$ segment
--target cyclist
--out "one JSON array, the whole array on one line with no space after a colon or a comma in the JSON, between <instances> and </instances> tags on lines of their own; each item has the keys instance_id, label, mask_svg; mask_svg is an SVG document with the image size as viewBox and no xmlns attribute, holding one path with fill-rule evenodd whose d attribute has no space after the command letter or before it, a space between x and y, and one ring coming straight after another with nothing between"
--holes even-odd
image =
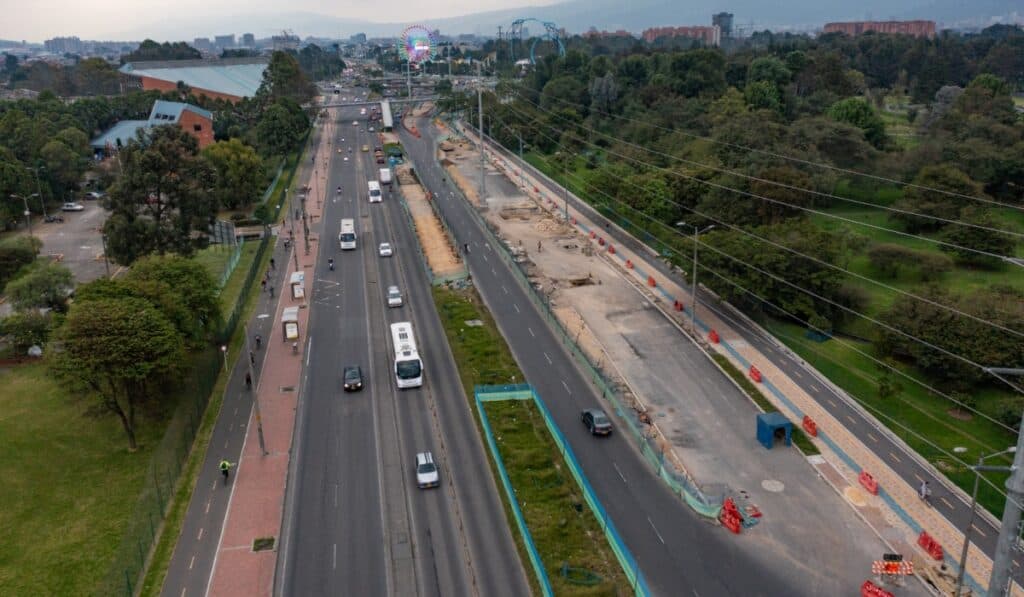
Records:
<instances>
[{"instance_id":1,"label":"cyclist","mask_svg":"<svg viewBox=\"0 0 1024 597\"><path fill-rule=\"evenodd\" d=\"M255 337L255 342L257 350L260 349L261 345L262 339L261 335L257 334Z\"/></svg>"},{"instance_id":2,"label":"cyclist","mask_svg":"<svg viewBox=\"0 0 1024 597\"><path fill-rule=\"evenodd\" d=\"M219 465L220 470L223 476L224 482L226 484L229 478L229 474L230 468L234 465L227 460L223 458Z\"/></svg>"}]
</instances>

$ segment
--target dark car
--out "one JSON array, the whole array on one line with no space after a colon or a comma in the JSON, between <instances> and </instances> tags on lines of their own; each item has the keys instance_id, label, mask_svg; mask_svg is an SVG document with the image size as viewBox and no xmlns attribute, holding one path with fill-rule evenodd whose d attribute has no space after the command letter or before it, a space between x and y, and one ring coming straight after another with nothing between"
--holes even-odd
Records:
<instances>
[{"instance_id":1,"label":"dark car","mask_svg":"<svg viewBox=\"0 0 1024 597\"><path fill-rule=\"evenodd\" d=\"M343 386L345 391L356 391L361 390L363 385L360 366L348 366L344 368L343 375Z\"/></svg>"},{"instance_id":2,"label":"dark car","mask_svg":"<svg viewBox=\"0 0 1024 597\"><path fill-rule=\"evenodd\" d=\"M592 435L609 435L612 430L611 422L603 411L599 409L589 409L581 411L581 419Z\"/></svg>"}]
</instances>

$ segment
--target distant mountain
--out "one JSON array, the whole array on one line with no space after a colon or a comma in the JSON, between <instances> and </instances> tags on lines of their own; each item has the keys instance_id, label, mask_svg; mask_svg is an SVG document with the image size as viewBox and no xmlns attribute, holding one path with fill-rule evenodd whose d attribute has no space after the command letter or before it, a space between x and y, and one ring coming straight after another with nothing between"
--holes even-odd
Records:
<instances>
[{"instance_id":1,"label":"distant mountain","mask_svg":"<svg viewBox=\"0 0 1024 597\"><path fill-rule=\"evenodd\" d=\"M752 25L758 30L787 28L809 30L821 28L826 22L857 20L922 19L935 20L940 26L965 23L980 24L992 22L992 18L1017 13L1019 19L1024 19L1021 0L910 0L899 7L891 0L861 0L854 4L846 0L792 0L769 2L761 0L708 0L704 2L684 2L677 0L571 0L546 6L527 6L438 19L428 19L419 23L449 34L468 33L495 35L499 25L506 30L516 18L533 18L554 23L572 33L584 32L592 26L604 30L624 29L638 33L648 27L672 25L710 25L712 13L733 12L736 27ZM371 37L396 36L410 23L377 23L308 12L278 12L220 16L208 14L165 20L127 32L111 32L107 37L113 39L136 39L143 36L159 40L190 40L194 37L209 37L222 32L252 32L258 37L267 37L287 28L301 37L310 36L339 38L362 32ZM528 25L532 33L541 32L540 24Z\"/></svg>"}]
</instances>

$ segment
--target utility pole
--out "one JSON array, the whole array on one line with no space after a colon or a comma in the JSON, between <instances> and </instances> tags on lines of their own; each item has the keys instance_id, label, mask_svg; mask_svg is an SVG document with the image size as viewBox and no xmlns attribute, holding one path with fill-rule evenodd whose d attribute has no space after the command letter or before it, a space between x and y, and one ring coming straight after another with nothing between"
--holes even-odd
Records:
<instances>
[{"instance_id":1,"label":"utility pole","mask_svg":"<svg viewBox=\"0 0 1024 597\"><path fill-rule=\"evenodd\" d=\"M407 58L407 97L410 98L412 97L411 90L411 60Z\"/></svg>"},{"instance_id":2,"label":"utility pole","mask_svg":"<svg viewBox=\"0 0 1024 597\"><path fill-rule=\"evenodd\" d=\"M15 198L19 198L23 200L24 206L24 213L26 220L28 231L30 236L32 236L32 229L31 222L30 211L27 200L27 197L11 193L10 197Z\"/></svg>"},{"instance_id":3,"label":"utility pole","mask_svg":"<svg viewBox=\"0 0 1024 597\"><path fill-rule=\"evenodd\" d=\"M107 278L109 279L110 275L109 262L107 254L107 247L106 243L107 239L105 233L101 235L103 250L103 254Z\"/></svg>"},{"instance_id":4,"label":"utility pole","mask_svg":"<svg viewBox=\"0 0 1024 597\"><path fill-rule=\"evenodd\" d=\"M253 401L257 427L259 445L262 455L266 456L268 453L265 446L258 395L259 382L255 382L255 389L250 388L253 392ZM248 372L250 379L255 381L256 377L253 362L254 358L248 358ZM251 347L251 340L249 336L247 324L243 326L246 342L246 347L250 355L253 354Z\"/></svg>"},{"instance_id":5,"label":"utility pole","mask_svg":"<svg viewBox=\"0 0 1024 597\"><path fill-rule=\"evenodd\" d=\"M696 313L698 289L698 269L699 265L698 258L698 251L699 235L714 228L714 225L710 225L703 230L701 230L695 225L690 224L684 221L680 221L676 223L677 227L685 225L692 226L694 243L693 248L693 273L691 293L691 330L695 338L699 335L696 326Z\"/></svg>"},{"instance_id":6,"label":"utility pole","mask_svg":"<svg viewBox=\"0 0 1024 597\"><path fill-rule=\"evenodd\" d=\"M43 216L45 221L48 215L46 211L45 205L45 201L43 195L41 191L41 187L39 178L38 173L39 169L45 169L41 166L34 167L25 167L28 169L34 171L36 183L37 183L37 193L39 197L41 203Z\"/></svg>"},{"instance_id":7,"label":"utility pole","mask_svg":"<svg viewBox=\"0 0 1024 597\"><path fill-rule=\"evenodd\" d=\"M486 193L485 178L485 156L484 149L483 126L482 91L482 85L478 85L478 111L479 123L478 132L480 155L480 201L482 202Z\"/></svg>"},{"instance_id":8,"label":"utility pole","mask_svg":"<svg viewBox=\"0 0 1024 597\"><path fill-rule=\"evenodd\" d=\"M975 477L971 503L971 514L965 532L959 564L959 569L954 597L961 597L964 582L966 565L971 536L977 511L976 504L981 472L1012 472L1011 467L999 466L984 466L984 460L1016 451L1016 447L1011 447L1006 450L988 455L980 455L976 466L970 467L975 473Z\"/></svg>"},{"instance_id":9,"label":"utility pole","mask_svg":"<svg viewBox=\"0 0 1024 597\"><path fill-rule=\"evenodd\" d=\"M1007 594L1012 563L1012 555L1019 543L1021 511L1019 504L1024 502L1024 449L1024 425L1021 426L1010 476L1006 481L1007 497L994 556L992 570L988 586L988 595L999 596ZM1020 391L1018 386L1003 378L1001 374L1010 375L1024 375L1024 369L998 368L986 368L985 370Z\"/></svg>"},{"instance_id":10,"label":"utility pole","mask_svg":"<svg viewBox=\"0 0 1024 597\"><path fill-rule=\"evenodd\" d=\"M498 33L496 41L495 50L495 60L496 64L500 62L500 48L502 37L502 26L498 26Z\"/></svg>"}]
</instances>

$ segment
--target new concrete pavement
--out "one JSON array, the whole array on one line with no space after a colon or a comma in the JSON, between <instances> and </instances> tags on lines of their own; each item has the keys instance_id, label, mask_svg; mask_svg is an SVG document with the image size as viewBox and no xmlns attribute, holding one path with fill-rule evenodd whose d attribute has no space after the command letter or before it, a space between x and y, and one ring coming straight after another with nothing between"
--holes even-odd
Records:
<instances>
[{"instance_id":1,"label":"new concrete pavement","mask_svg":"<svg viewBox=\"0 0 1024 597\"><path fill-rule=\"evenodd\" d=\"M489 307L526 376L545 401L579 459L595 491L615 523L640 566L652 590L658 595L787 595L812 594L785 570L772 570L746 552L737 538L699 519L654 476L632 444L619 434L599 440L589 435L579 422L580 409L601 406L595 392L518 283L505 261L498 257L467 203L455 198L435 159L428 120L422 119L416 125L426 136L420 139L402 130L402 142L427 188L437 197L437 204L452 228L459 244L469 243L468 261L474 282Z\"/></svg>"}]
</instances>

